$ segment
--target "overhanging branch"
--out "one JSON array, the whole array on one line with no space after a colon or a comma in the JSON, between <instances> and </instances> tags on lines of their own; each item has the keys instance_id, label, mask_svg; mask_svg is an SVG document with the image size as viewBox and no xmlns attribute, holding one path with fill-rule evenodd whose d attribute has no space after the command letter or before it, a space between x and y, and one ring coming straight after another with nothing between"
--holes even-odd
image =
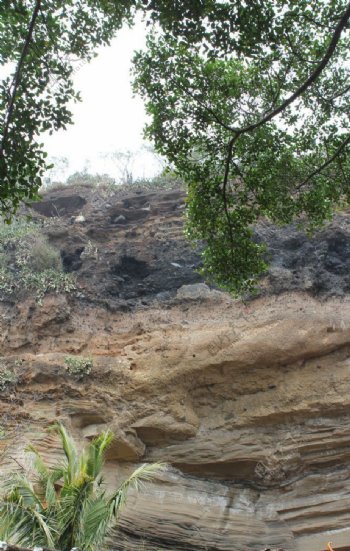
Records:
<instances>
[{"instance_id":1,"label":"overhanging branch","mask_svg":"<svg viewBox=\"0 0 350 551\"><path fill-rule=\"evenodd\" d=\"M350 3L348 3L348 7L339 21L332 36L330 43L323 58L307 80L290 96L279 106L258 121L242 128L237 128L231 127L231 130L237 134L241 134L252 131L273 119L276 116L283 111L307 90L318 78L330 61L340 39L342 33L349 21L350 17Z\"/></svg>"},{"instance_id":2,"label":"overhanging branch","mask_svg":"<svg viewBox=\"0 0 350 551\"><path fill-rule=\"evenodd\" d=\"M30 21L27 34L16 69L11 88L12 88L8 105L4 120L4 127L3 134L0 145L0 157L2 157L4 152L6 140L7 138L11 121L15 104L17 90L21 80L22 71L25 59L27 55L32 38L35 25L39 12L41 4L41 0L36 0L32 15Z\"/></svg>"},{"instance_id":3,"label":"overhanging branch","mask_svg":"<svg viewBox=\"0 0 350 551\"><path fill-rule=\"evenodd\" d=\"M319 174L326 168L335 161L346 148L350 143L350 134L347 137L337 149L333 155L331 156L322 164L311 173L297 186L297 190L299 190L312 180L316 176Z\"/></svg>"},{"instance_id":4,"label":"overhanging branch","mask_svg":"<svg viewBox=\"0 0 350 551\"><path fill-rule=\"evenodd\" d=\"M350 17L350 3L348 3L348 7L339 21L333 33L330 43L324 56L318 65L306 81L290 96L279 106L269 113L264 116L257 122L242 128L230 128L235 135L228 143L228 152L226 158L223 185L223 190L224 206L228 223L230 228L231 235L232 237L232 230L227 203L227 186L229 174L229 170L232 157L233 148L236 141L243 134L252 131L268 122L284 110L306 91L317 79L329 62L336 48L342 33L349 21ZM346 147L350 142L350 135L341 145L333 155L319 167L310 174L300 185L298 189L302 187L334 161Z\"/></svg>"}]
</instances>

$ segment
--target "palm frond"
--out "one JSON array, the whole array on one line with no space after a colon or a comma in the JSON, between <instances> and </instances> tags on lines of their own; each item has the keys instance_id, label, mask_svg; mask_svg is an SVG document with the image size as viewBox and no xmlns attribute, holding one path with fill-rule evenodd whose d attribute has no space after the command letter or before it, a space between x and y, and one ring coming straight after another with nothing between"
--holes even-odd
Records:
<instances>
[{"instance_id":1,"label":"palm frond","mask_svg":"<svg viewBox=\"0 0 350 551\"><path fill-rule=\"evenodd\" d=\"M7 502L2 501L0 504L0 533L1 537L6 538L12 542L24 546L42 545L54 547L54 541L53 537L54 527L54 522L51 527L43 513L34 508L24 507L19 503Z\"/></svg>"},{"instance_id":2,"label":"palm frond","mask_svg":"<svg viewBox=\"0 0 350 551\"><path fill-rule=\"evenodd\" d=\"M104 540L126 500L129 488L139 489L143 483L154 479L167 465L160 463L143 465L134 471L128 479L124 481L112 496L108 497L102 487L102 470L105 453L113 438L111 431L107 431L91 442L79 457L73 439L61 424L54 427L61 439L65 460L51 467L47 465L38 451L34 446L28 446L27 450L34 454L33 464L34 470L27 473L16 474L6 481L2 489L3 497L0 501L0 539L25 547L39 546L60 549L82 548L86 551L95 551L103 546ZM57 489L56 483L62 481ZM33 482L28 476L33 476Z\"/></svg>"},{"instance_id":3,"label":"palm frond","mask_svg":"<svg viewBox=\"0 0 350 551\"><path fill-rule=\"evenodd\" d=\"M106 533L112 522L113 516L108 501L100 496L98 496L92 500L90 499L85 502L81 515L80 521L79 532L77 536L76 545L82 548L86 551L91 551L103 543Z\"/></svg>"},{"instance_id":4,"label":"palm frond","mask_svg":"<svg viewBox=\"0 0 350 551\"><path fill-rule=\"evenodd\" d=\"M56 431L60 438L65 456L67 460L67 465L65 471L65 475L67 479L68 483L72 482L77 474L78 466L78 456L77 449L75 443L73 439L67 432L65 428L62 424L59 423L55 425L49 430Z\"/></svg>"},{"instance_id":5,"label":"palm frond","mask_svg":"<svg viewBox=\"0 0 350 551\"><path fill-rule=\"evenodd\" d=\"M63 477L66 471L66 465L58 464L54 466L47 467L41 455L35 446L29 444L25 449L26 452L31 452L34 456L33 463L33 467L38 481L40 482L43 489L43 495L48 502L52 502L53 498L52 489L54 490L53 485L59 480ZM46 486L49 485L49 488Z\"/></svg>"},{"instance_id":6,"label":"palm frond","mask_svg":"<svg viewBox=\"0 0 350 551\"><path fill-rule=\"evenodd\" d=\"M49 475L49 471L44 462L39 452L35 446L31 444L29 444L25 449L26 452L31 452L34 456L33 465L37 473L41 479L45 480L47 479Z\"/></svg>"},{"instance_id":7,"label":"palm frond","mask_svg":"<svg viewBox=\"0 0 350 551\"><path fill-rule=\"evenodd\" d=\"M54 484L50 478L46 481L45 498L45 500L48 506L52 506L55 503L56 499L56 493L55 489Z\"/></svg>"},{"instance_id":8,"label":"palm frond","mask_svg":"<svg viewBox=\"0 0 350 551\"><path fill-rule=\"evenodd\" d=\"M41 502L37 495L31 482L27 478L20 474L16 474L8 480L4 482L4 489L6 493L6 497L8 501L11 501L21 503L23 506L28 507L35 505L41 506Z\"/></svg>"},{"instance_id":9,"label":"palm frond","mask_svg":"<svg viewBox=\"0 0 350 551\"><path fill-rule=\"evenodd\" d=\"M64 465L58 465L56 466L51 468L50 471L50 480L54 483L55 483L64 477L66 466Z\"/></svg>"},{"instance_id":10,"label":"palm frond","mask_svg":"<svg viewBox=\"0 0 350 551\"><path fill-rule=\"evenodd\" d=\"M46 539L46 545L50 548L54 549L55 547L55 543L51 528L50 527L41 513L35 510L33 510L33 514L37 521L39 526L42 530L45 535Z\"/></svg>"},{"instance_id":11,"label":"palm frond","mask_svg":"<svg viewBox=\"0 0 350 551\"><path fill-rule=\"evenodd\" d=\"M158 474L167 469L168 465L165 463L144 464L139 467L120 485L118 489L109 500L114 516L117 516L124 505L126 501L128 491L131 487L138 491L143 483L154 480Z\"/></svg>"},{"instance_id":12,"label":"palm frond","mask_svg":"<svg viewBox=\"0 0 350 551\"><path fill-rule=\"evenodd\" d=\"M104 455L106 450L110 445L113 439L113 434L109 429L100 435L91 442L82 456L82 460L85 465L86 473L89 477L96 478L101 472L103 465L104 459Z\"/></svg>"},{"instance_id":13,"label":"palm frond","mask_svg":"<svg viewBox=\"0 0 350 551\"><path fill-rule=\"evenodd\" d=\"M58 541L58 549L71 548L76 546L74 542L80 523L81 514L85 502L91 494L93 489L93 481L85 476L73 484L69 485L65 485L62 489L58 506L57 513L60 524L60 537Z\"/></svg>"}]
</instances>

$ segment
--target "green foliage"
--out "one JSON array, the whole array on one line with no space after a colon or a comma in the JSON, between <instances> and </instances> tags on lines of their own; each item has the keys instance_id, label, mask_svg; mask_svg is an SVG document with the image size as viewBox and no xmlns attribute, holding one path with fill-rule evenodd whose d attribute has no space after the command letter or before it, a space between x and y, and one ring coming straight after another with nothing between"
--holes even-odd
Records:
<instances>
[{"instance_id":1,"label":"green foliage","mask_svg":"<svg viewBox=\"0 0 350 551\"><path fill-rule=\"evenodd\" d=\"M0 242L3 246L14 245L22 239L39 233L39 227L32 222L22 219L18 219L10 224L0 223Z\"/></svg>"},{"instance_id":2,"label":"green foliage","mask_svg":"<svg viewBox=\"0 0 350 551\"><path fill-rule=\"evenodd\" d=\"M74 58L84 62L92 58L97 46L108 43L125 21L131 23L137 10L145 15L150 31L146 50L135 55L135 91L145 98L150 119L145 133L189 187L187 233L194 242L204 241L204 272L216 283L236 294L251 290L266 267L266 248L254 237L254 225L263 217L281 225L296 219L307 220L307 229L312 230L330 218L335 206L349 200L350 163L348 153L350 142L350 87L350 40L349 35L350 7L347 0L306 0L192 1L166 2L162 0L91 0L84 2L49 0L15 3L6 0L0 6L0 64L14 63L15 73L0 84L0 213L9 218L21 202L34 199L47 163L45 153L36 138L43 131L53 132L71 123L69 101L79 98L73 88Z\"/></svg>"},{"instance_id":3,"label":"green foliage","mask_svg":"<svg viewBox=\"0 0 350 551\"><path fill-rule=\"evenodd\" d=\"M112 177L107 174L91 174L86 171L76 172L67 178L67 185L73 185L91 187L95 188L104 187L114 187L116 181Z\"/></svg>"},{"instance_id":4,"label":"green foliage","mask_svg":"<svg viewBox=\"0 0 350 551\"><path fill-rule=\"evenodd\" d=\"M67 356L64 360L68 373L78 379L81 379L86 376L90 374L93 367L93 359L89 357L73 356Z\"/></svg>"},{"instance_id":5,"label":"green foliage","mask_svg":"<svg viewBox=\"0 0 350 551\"><path fill-rule=\"evenodd\" d=\"M2 392L6 391L15 386L18 381L18 379L15 373L9 369L4 366L0 366L0 391Z\"/></svg>"},{"instance_id":6,"label":"green foliage","mask_svg":"<svg viewBox=\"0 0 350 551\"><path fill-rule=\"evenodd\" d=\"M66 184L62 184L47 188L48 190L59 189L66 187L66 185L74 185L86 187L98 192L100 196L107 197L117 194L122 194L126 192L148 191L161 190L170 190L182 186L183 182L181 178L171 170L164 170L160 175L148 178L135 178L132 183L117 184L113 178L107 175L93 175L86 172L78 172L68 177Z\"/></svg>"},{"instance_id":7,"label":"green foliage","mask_svg":"<svg viewBox=\"0 0 350 551\"><path fill-rule=\"evenodd\" d=\"M3 495L0 504L0 536L2 540L15 544L28 547L39 546L68 551L74 547L78 547L87 551L94 551L101 548L110 529L114 525L123 506L130 488L139 489L143 482L150 481L165 467L161 464L143 465L137 469L113 492L108 493L103 483L102 471L105 453L113 438L111 431L106 431L94 440L79 455L75 442L62 425L58 425L53 428L60 438L64 458L53 465L47 465L36 448L32 446L27 447L33 458L33 465L30 472L22 472L14 475L8 480L4 481L2 488Z\"/></svg>"},{"instance_id":8,"label":"green foliage","mask_svg":"<svg viewBox=\"0 0 350 551\"><path fill-rule=\"evenodd\" d=\"M34 293L39 303L46 293L54 292L59 293L64 292L71 293L77 288L73 277L69 274L65 274L62 270L62 264L59 252L49 245L46 239L42 234L42 229L32 222L27 222L19 220L10 224L0 224L0 293L5 296L18 295L29 292Z\"/></svg>"},{"instance_id":9,"label":"green foliage","mask_svg":"<svg viewBox=\"0 0 350 551\"><path fill-rule=\"evenodd\" d=\"M135 189L139 186L143 189L151 191L158 190L169 190L180 187L184 185L183 180L176 174L170 170L163 170L161 174L147 179L144 178L140 179L136 179L133 185L133 189Z\"/></svg>"},{"instance_id":10,"label":"green foliage","mask_svg":"<svg viewBox=\"0 0 350 551\"><path fill-rule=\"evenodd\" d=\"M69 101L79 101L80 97L73 87L73 76L77 62L84 63L91 59L97 46L108 44L118 28L131 19L133 3L126 0L115 2L92 0L85 2L50 0L14 2L6 0L0 4L0 65L14 64L14 73L3 79L0 86L0 213L9 218L15 212L21 202L36 199L38 189L42 185L44 172L49 167L43 147L37 140L38 135L45 131L52 132L66 128L72 121L72 114L69 108Z\"/></svg>"},{"instance_id":11,"label":"green foliage","mask_svg":"<svg viewBox=\"0 0 350 551\"><path fill-rule=\"evenodd\" d=\"M62 270L62 262L61 257L59 252L51 246L48 243L43 237L39 237L39 238L35 240L31 248L27 263L29 268L35 272L42 272L46 270L58 271L61 272Z\"/></svg>"},{"instance_id":12,"label":"green foliage","mask_svg":"<svg viewBox=\"0 0 350 551\"><path fill-rule=\"evenodd\" d=\"M312 230L330 217L335 206L349 200L350 164L349 160L350 126L348 114L350 109L350 38L347 26L350 19L350 8L346 0L305 2L285 1L271 2L203 2L199 18L206 14L207 20L175 20L163 30L151 29L146 50L135 55L134 88L145 99L150 121L146 129L146 137L154 141L157 151L169 159L177 172L183 176L189 188L187 233L193 241L204 240L205 247L203 255L204 272L213 282L237 294L253 289L259 275L266 269L266 248L254 237L254 226L262 217L278 224L286 224L297 218L306 221L307 228Z\"/></svg>"},{"instance_id":13,"label":"green foliage","mask_svg":"<svg viewBox=\"0 0 350 551\"><path fill-rule=\"evenodd\" d=\"M71 293L76 290L76 284L71 274L56 271L55 269L45 269L44 271L35 273L25 270L20 273L20 276L18 282L22 284L22 288L26 291L34 291L37 301L40 303L45 295L49 293Z\"/></svg>"}]
</instances>

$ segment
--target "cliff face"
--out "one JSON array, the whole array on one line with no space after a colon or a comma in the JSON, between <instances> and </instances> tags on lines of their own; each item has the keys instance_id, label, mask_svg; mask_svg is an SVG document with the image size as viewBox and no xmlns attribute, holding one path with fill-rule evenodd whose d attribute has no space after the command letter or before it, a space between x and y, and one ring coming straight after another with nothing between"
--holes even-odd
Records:
<instances>
[{"instance_id":1,"label":"cliff face","mask_svg":"<svg viewBox=\"0 0 350 551\"><path fill-rule=\"evenodd\" d=\"M278 232L266 224L257 230L271 244L272 266L258 298L242 303L204 285L196 271L201 259L182 238L183 192L176 190L118 195L106 198L83 188L59 191L34 207L34 215L53 245L60 250L65 269L76 274L79 289L72 295L47 295L40 306L33 298L1 303L1 365L14 371L18 382L2 391L0 424L3 432L0 442L2 472L14 469L10 457L22 457L25 443L34 439L48 457L57 454L57 442L44 436L45 427L59 418L83 441L110 426L116 435L106 466L107 481L112 485L143 461L168 461L173 468L137 495L131 495L120 522L121 531L114 538L114 548L185 549L260 550L266 547L318 551L331 539L335 547L346 547L350 541L350 338L349 261L350 241L348 213L340 214L333 224L310 240L291 227ZM91 356L93 363L91 374L79 380L68 374L64 360L67 355Z\"/></svg>"}]
</instances>

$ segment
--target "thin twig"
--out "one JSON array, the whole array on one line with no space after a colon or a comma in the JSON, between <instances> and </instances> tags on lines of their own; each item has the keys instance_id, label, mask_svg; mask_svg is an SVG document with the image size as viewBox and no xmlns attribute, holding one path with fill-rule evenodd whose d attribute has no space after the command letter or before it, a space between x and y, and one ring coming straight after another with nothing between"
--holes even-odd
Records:
<instances>
[{"instance_id":1,"label":"thin twig","mask_svg":"<svg viewBox=\"0 0 350 551\"><path fill-rule=\"evenodd\" d=\"M231 127L228 124L224 123L212 108L207 106L204 102L193 94L189 89L184 87L177 81L172 77L168 76L169 79L174 85L191 98L208 112L218 124L227 130L231 131Z\"/></svg>"},{"instance_id":2,"label":"thin twig","mask_svg":"<svg viewBox=\"0 0 350 551\"><path fill-rule=\"evenodd\" d=\"M15 462L21 469L21 470L25 471L25 467L14 457L13 456L9 456L9 458Z\"/></svg>"},{"instance_id":3,"label":"thin twig","mask_svg":"<svg viewBox=\"0 0 350 551\"><path fill-rule=\"evenodd\" d=\"M303 182L298 185L296 189L299 190L303 187L314 177L320 173L335 160L338 158L341 153L346 147L346 146L350 144L350 135L348 135L348 136L342 143L331 157L330 157L321 165L311 173L307 176Z\"/></svg>"}]
</instances>

